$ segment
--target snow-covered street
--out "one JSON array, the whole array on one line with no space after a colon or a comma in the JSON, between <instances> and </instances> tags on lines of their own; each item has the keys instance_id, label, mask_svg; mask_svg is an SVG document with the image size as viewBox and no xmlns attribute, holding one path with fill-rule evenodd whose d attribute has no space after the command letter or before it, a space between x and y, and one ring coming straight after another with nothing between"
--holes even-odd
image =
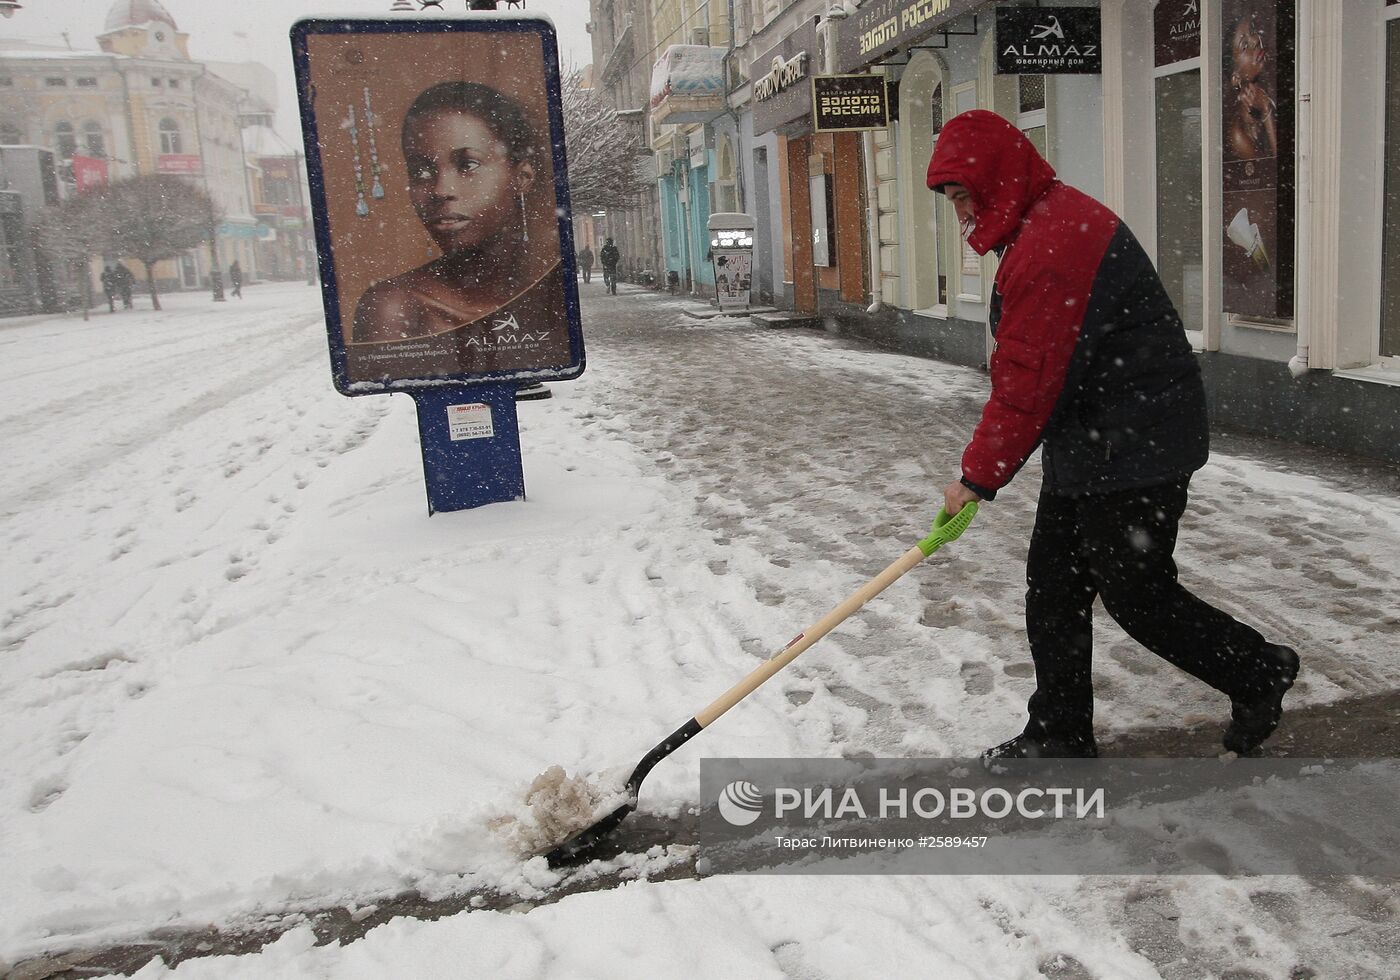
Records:
<instances>
[{"instance_id":1,"label":"snow-covered street","mask_svg":"<svg viewBox=\"0 0 1400 980\"><path fill-rule=\"evenodd\" d=\"M412 401L405 397L341 398L330 385L320 291L300 284L263 284L222 305L200 292L163 297L165 310L0 322L0 351L10 368L0 480L0 974L44 955L130 942L159 931L267 927L286 934L263 952L147 965L138 977L874 977L1388 977L1400 960L1400 900L1391 881L1230 878L688 876L557 897L562 874L516 856L491 824L524 813L523 790L550 764L589 774L630 767L644 751L924 536L986 394L983 372L874 350L823 332L770 330L742 318L691 318L695 303L625 287L610 297L597 281L582 287L588 372L519 407L528 501L427 517ZM701 756L970 756L1020 730L1033 679L1022 620L1024 556L1041 473L1035 459L960 539L897 584L648 777L640 809L662 819L695 805ZM1225 437L1195 481L1177 552L1183 582L1303 655L1303 671L1285 709L1318 708L1400 689L1400 472L1262 440ZM1190 728L1215 752L1229 703L1133 644L1099 612L1096 722L1105 754L1170 750L1145 732ZM351 944L318 946L295 912L343 905L353 912L410 889L429 895L489 890L516 900L430 922L399 918ZM639 879L694 858L661 848L610 863ZM1269 749L1306 757L1288 714Z\"/></svg>"}]
</instances>

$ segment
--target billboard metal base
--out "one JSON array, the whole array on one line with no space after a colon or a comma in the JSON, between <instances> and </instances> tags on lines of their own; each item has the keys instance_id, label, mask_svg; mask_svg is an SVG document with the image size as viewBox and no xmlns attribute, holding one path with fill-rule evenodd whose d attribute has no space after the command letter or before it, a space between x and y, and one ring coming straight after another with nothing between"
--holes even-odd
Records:
<instances>
[{"instance_id":1,"label":"billboard metal base","mask_svg":"<svg viewBox=\"0 0 1400 980\"><path fill-rule=\"evenodd\" d=\"M429 513L447 512L526 498L515 398L516 384L486 384L466 387L448 385L411 391L416 406Z\"/></svg>"}]
</instances>

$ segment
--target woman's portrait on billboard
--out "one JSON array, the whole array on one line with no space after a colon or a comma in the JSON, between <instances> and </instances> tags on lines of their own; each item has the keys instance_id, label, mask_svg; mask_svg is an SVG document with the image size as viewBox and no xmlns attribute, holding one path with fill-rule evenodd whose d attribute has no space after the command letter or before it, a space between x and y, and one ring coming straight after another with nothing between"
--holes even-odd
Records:
<instances>
[{"instance_id":1,"label":"woman's portrait on billboard","mask_svg":"<svg viewBox=\"0 0 1400 980\"><path fill-rule=\"evenodd\" d=\"M480 319L509 303L538 279L538 263L526 261L535 194L542 189L553 200L550 158L522 107L490 85L466 81L445 81L430 86L418 95L404 115L400 137L408 196L415 214L441 254L424 264L374 283L362 295L355 310L351 340L356 343L383 343L437 335Z\"/></svg>"}]
</instances>

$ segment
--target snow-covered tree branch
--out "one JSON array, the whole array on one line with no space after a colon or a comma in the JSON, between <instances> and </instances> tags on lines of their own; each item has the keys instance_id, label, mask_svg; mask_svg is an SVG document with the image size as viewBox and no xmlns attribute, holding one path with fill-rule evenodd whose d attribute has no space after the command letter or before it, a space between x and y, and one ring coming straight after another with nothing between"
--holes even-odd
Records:
<instances>
[{"instance_id":1,"label":"snow-covered tree branch","mask_svg":"<svg viewBox=\"0 0 1400 980\"><path fill-rule=\"evenodd\" d=\"M607 104L595 90L582 87L582 71L574 68L564 77L562 86L563 108L572 207L579 212L612 208L625 209L637 207L648 186L639 163L644 151L640 131L619 117L617 110Z\"/></svg>"}]
</instances>

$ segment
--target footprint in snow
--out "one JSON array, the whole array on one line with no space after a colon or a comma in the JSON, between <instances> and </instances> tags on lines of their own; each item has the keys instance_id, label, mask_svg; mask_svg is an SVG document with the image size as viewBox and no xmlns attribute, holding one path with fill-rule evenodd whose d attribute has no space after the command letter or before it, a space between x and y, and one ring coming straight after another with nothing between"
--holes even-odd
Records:
<instances>
[{"instance_id":1,"label":"footprint in snow","mask_svg":"<svg viewBox=\"0 0 1400 980\"><path fill-rule=\"evenodd\" d=\"M994 674L988 665L978 662L965 662L961 665L960 672L966 693L973 696L983 696L990 693L994 687Z\"/></svg>"},{"instance_id":2,"label":"footprint in snow","mask_svg":"<svg viewBox=\"0 0 1400 980\"><path fill-rule=\"evenodd\" d=\"M37 784L31 791L27 807L31 812L38 813L46 809L64 794L68 788L66 784L58 780L44 780Z\"/></svg>"}]
</instances>

